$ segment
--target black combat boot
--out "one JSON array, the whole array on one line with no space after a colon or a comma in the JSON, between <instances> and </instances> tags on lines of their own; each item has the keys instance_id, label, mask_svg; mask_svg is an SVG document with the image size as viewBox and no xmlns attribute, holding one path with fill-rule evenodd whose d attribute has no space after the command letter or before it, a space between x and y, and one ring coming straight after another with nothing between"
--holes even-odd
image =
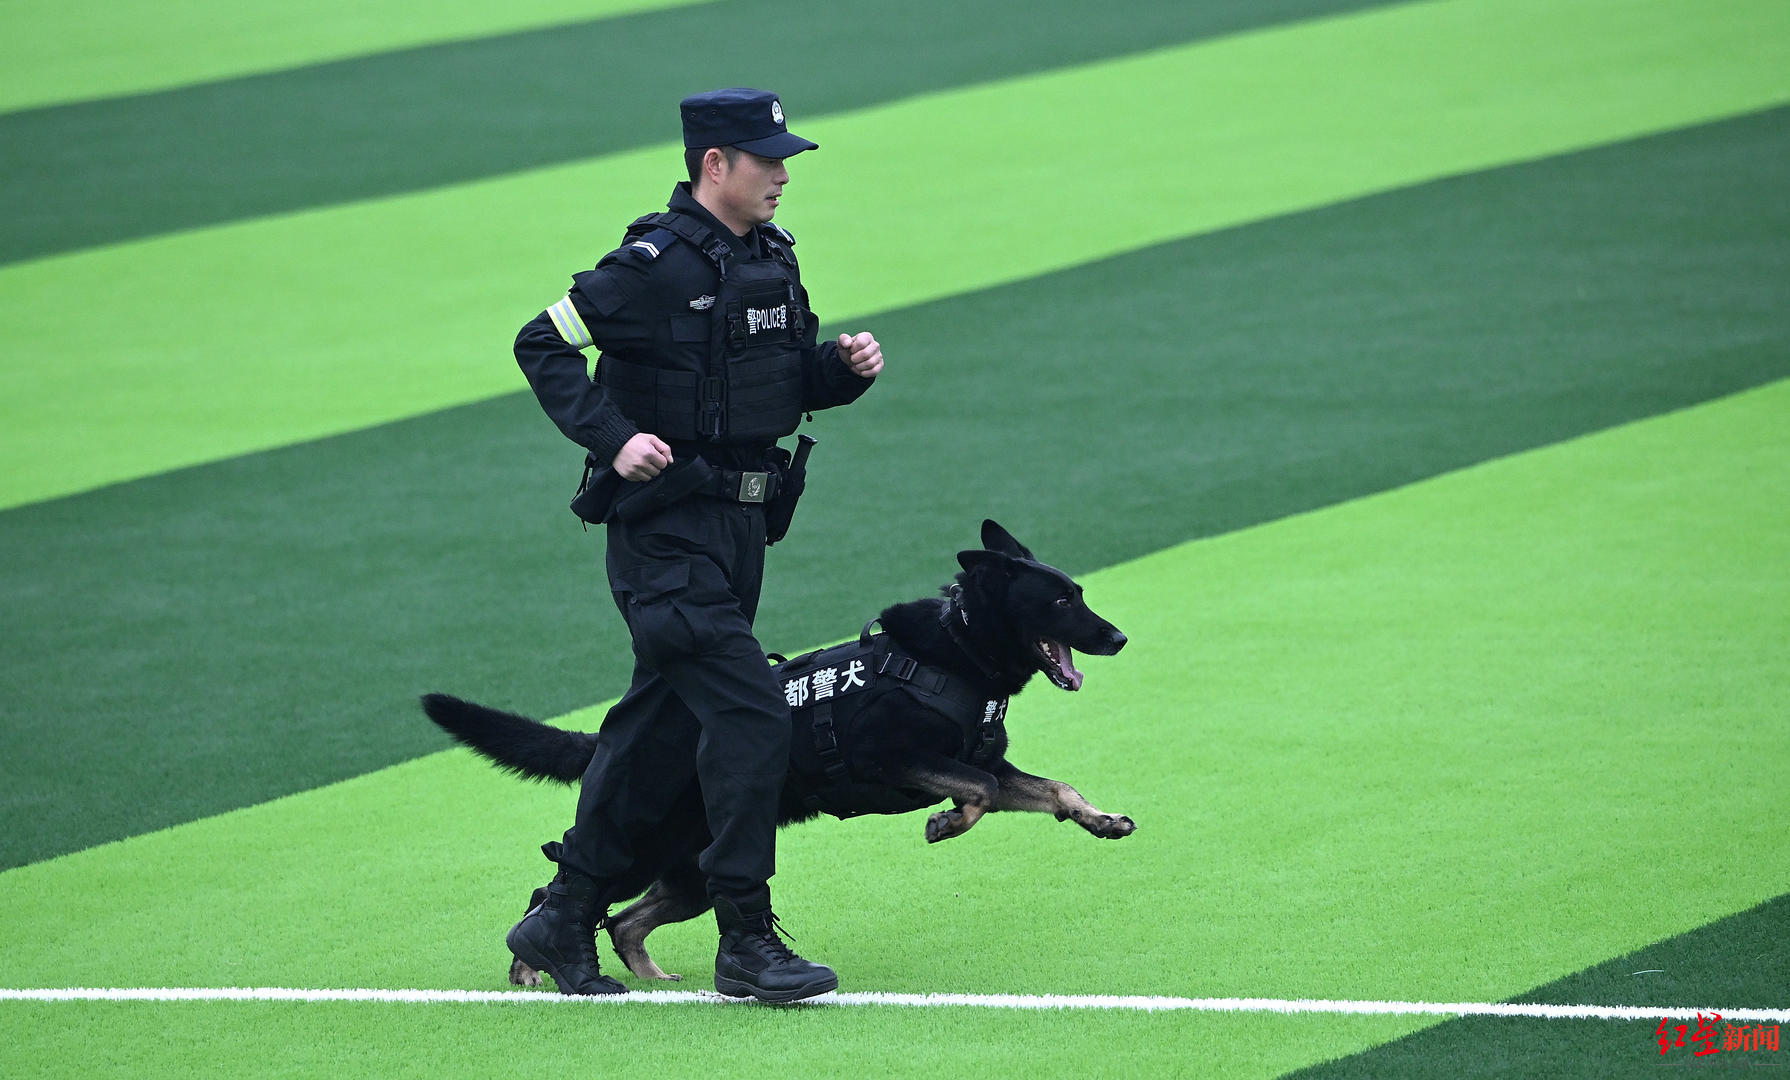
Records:
<instances>
[{"instance_id":1,"label":"black combat boot","mask_svg":"<svg viewBox=\"0 0 1790 1080\"><path fill-rule=\"evenodd\" d=\"M749 996L765 1002L784 1003L800 1000L838 989L838 978L831 968L804 960L788 948L778 934L775 917L769 909L743 915L731 901L718 899L714 908L722 934L716 961L715 987L721 994L735 998Z\"/></svg>"},{"instance_id":2,"label":"black combat boot","mask_svg":"<svg viewBox=\"0 0 1790 1080\"><path fill-rule=\"evenodd\" d=\"M546 898L510 930L505 941L514 956L535 969L549 973L560 993L571 995L617 994L626 992L625 985L601 973L593 939L598 925L606 915L606 907L599 895L596 880L562 865L554 880L546 887Z\"/></svg>"}]
</instances>

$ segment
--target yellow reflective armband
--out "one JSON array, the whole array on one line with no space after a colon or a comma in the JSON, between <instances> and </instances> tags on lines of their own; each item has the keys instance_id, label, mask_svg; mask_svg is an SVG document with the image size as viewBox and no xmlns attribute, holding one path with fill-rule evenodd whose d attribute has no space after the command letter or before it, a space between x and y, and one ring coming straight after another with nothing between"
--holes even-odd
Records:
<instances>
[{"instance_id":1,"label":"yellow reflective armband","mask_svg":"<svg viewBox=\"0 0 1790 1080\"><path fill-rule=\"evenodd\" d=\"M563 339L576 348L583 349L593 344L593 339L569 295L545 311Z\"/></svg>"}]
</instances>

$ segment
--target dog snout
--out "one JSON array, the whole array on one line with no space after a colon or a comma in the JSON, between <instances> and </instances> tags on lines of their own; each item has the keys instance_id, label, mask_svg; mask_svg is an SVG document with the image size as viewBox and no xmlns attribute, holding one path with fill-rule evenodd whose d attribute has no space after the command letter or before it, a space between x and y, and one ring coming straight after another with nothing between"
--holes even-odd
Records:
<instances>
[{"instance_id":1,"label":"dog snout","mask_svg":"<svg viewBox=\"0 0 1790 1080\"><path fill-rule=\"evenodd\" d=\"M1108 640L1112 653L1116 654L1124 647L1128 639L1124 633L1114 628L1108 635Z\"/></svg>"}]
</instances>

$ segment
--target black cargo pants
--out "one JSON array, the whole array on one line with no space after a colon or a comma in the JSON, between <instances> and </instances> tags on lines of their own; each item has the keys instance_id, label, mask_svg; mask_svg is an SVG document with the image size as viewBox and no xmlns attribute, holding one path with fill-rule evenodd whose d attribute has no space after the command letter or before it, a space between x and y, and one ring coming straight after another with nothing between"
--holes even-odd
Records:
<instances>
[{"instance_id":1,"label":"black cargo pants","mask_svg":"<svg viewBox=\"0 0 1790 1080\"><path fill-rule=\"evenodd\" d=\"M606 563L611 589L631 633L636 662L630 689L608 713L599 731L595 753L584 776L574 825L564 834L559 860L597 879L600 889L621 890L636 865L636 846L646 844L694 779L699 781L712 842L698 858L712 897L729 899L746 913L770 906L768 880L774 872L776 812L787 769L791 727L787 703L752 629L763 578L765 526L763 506L693 495L639 521L609 523Z\"/></svg>"}]
</instances>

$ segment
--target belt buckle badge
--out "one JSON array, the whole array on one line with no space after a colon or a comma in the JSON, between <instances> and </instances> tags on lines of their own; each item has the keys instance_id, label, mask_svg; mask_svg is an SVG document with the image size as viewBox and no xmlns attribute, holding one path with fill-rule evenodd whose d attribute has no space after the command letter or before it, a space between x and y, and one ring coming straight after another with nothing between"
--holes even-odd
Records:
<instances>
[{"instance_id":1,"label":"belt buckle badge","mask_svg":"<svg viewBox=\"0 0 1790 1080\"><path fill-rule=\"evenodd\" d=\"M741 474L740 484L737 499L743 503L761 503L765 502L769 473L762 471L746 471Z\"/></svg>"}]
</instances>

